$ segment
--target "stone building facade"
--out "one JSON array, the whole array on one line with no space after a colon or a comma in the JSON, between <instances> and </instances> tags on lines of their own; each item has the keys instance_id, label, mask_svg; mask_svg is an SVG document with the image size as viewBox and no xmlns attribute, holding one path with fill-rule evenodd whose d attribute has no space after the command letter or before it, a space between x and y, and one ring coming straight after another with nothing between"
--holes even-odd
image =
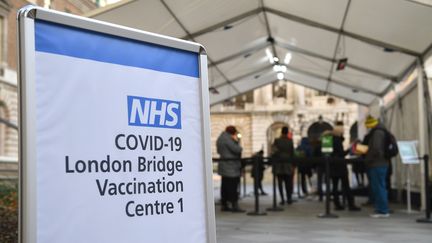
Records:
<instances>
[{"instance_id":1,"label":"stone building facade","mask_svg":"<svg viewBox=\"0 0 432 243\"><path fill-rule=\"evenodd\" d=\"M31 4L45 7L69 13L80 15L93 9L97 8L95 2L90 0L0 0L0 156L6 159L18 157L18 133L17 129L18 119L18 92L17 81L18 75L17 54L18 50L17 35L17 20L16 22L17 11L23 6Z\"/></svg>"},{"instance_id":2,"label":"stone building facade","mask_svg":"<svg viewBox=\"0 0 432 243\"><path fill-rule=\"evenodd\" d=\"M289 125L295 145L299 143L300 139L308 134L308 130L315 122L323 122L333 126L335 121L343 121L345 128L345 137L350 138L350 127L358 120L359 106L356 104L312 90L284 81L277 81L261 88L211 107L211 119L212 145L213 157L217 158L215 143L217 138L227 125L233 125L237 127L241 134L241 143L244 149L242 157L249 157L263 148L265 156L269 155L272 141L280 134L281 128L285 125ZM349 146L349 139L345 139L345 146Z\"/></svg>"}]
</instances>

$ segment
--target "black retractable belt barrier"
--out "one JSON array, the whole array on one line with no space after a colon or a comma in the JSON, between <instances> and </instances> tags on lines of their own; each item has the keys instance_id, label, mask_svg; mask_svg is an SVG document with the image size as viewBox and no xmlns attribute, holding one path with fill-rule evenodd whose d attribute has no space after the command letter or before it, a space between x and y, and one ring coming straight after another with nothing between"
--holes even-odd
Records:
<instances>
[{"instance_id":1,"label":"black retractable belt barrier","mask_svg":"<svg viewBox=\"0 0 432 243\"><path fill-rule=\"evenodd\" d=\"M329 156L327 155L325 155L325 164L326 182L326 186L325 205L325 213L319 214L318 217L321 218L338 218L338 216L334 214L331 214L330 209L330 191L329 182L330 184L329 176L330 178L329 171Z\"/></svg>"},{"instance_id":2,"label":"black retractable belt barrier","mask_svg":"<svg viewBox=\"0 0 432 243\"><path fill-rule=\"evenodd\" d=\"M265 212L261 212L259 208L259 198L258 185L260 177L259 179L258 177L259 171L262 165L261 163L262 163L261 159L257 158L256 157L253 161L254 165L254 171L251 172L254 174L254 187L255 205L255 210L251 212L248 212L247 215L252 216L263 216L268 214Z\"/></svg>"},{"instance_id":3,"label":"black retractable belt barrier","mask_svg":"<svg viewBox=\"0 0 432 243\"><path fill-rule=\"evenodd\" d=\"M271 211L276 212L282 211L285 209L278 207L277 206L277 200L276 183L276 176L274 172L274 162L272 159L271 161L273 172L272 174L273 178L273 203L272 207L268 208L267 207L267 211Z\"/></svg>"},{"instance_id":4,"label":"black retractable belt barrier","mask_svg":"<svg viewBox=\"0 0 432 243\"><path fill-rule=\"evenodd\" d=\"M430 206L431 200L430 196L429 183L429 157L428 155L424 155L422 158L424 162L424 173L425 193L426 203L425 218L419 219L417 219L417 222L420 223L432 223L431 216L431 210Z\"/></svg>"}]
</instances>

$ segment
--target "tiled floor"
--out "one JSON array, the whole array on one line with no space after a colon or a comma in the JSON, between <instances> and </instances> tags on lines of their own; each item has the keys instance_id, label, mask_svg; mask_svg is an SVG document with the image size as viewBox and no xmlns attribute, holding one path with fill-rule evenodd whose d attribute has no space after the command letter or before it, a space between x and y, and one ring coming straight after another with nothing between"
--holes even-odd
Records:
<instances>
[{"instance_id":1,"label":"tiled floor","mask_svg":"<svg viewBox=\"0 0 432 243\"><path fill-rule=\"evenodd\" d=\"M407 214L400 205L390 205L394 212L389 219L375 219L368 217L373 208L363 207L361 212L338 211L339 219L325 219L317 218L318 214L324 211L324 204L312 199L313 200L300 200L292 205L284 206L284 212L270 212L265 216L249 216L245 214L237 214L226 212L220 212L220 207L216 204L217 242L221 243L286 242L319 243L339 243L375 243L379 242L404 243L410 242L417 243L432 243L432 224L419 224L414 221L425 215L418 213ZM253 208L253 196L242 198L239 204L250 212ZM261 196L262 210L271 206L271 196ZM357 199L359 205L365 199Z\"/></svg>"}]
</instances>

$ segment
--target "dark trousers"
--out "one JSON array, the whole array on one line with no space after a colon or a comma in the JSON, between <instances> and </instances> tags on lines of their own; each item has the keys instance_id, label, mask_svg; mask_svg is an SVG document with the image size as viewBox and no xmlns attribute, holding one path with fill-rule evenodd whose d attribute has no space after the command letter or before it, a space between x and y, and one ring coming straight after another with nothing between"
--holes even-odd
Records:
<instances>
[{"instance_id":1,"label":"dark trousers","mask_svg":"<svg viewBox=\"0 0 432 243\"><path fill-rule=\"evenodd\" d=\"M306 195L308 194L307 183L307 178L310 176L306 173L300 173L299 175L301 179L300 178L301 182L301 187L304 194Z\"/></svg>"},{"instance_id":2,"label":"dark trousers","mask_svg":"<svg viewBox=\"0 0 432 243\"><path fill-rule=\"evenodd\" d=\"M347 173L346 175L340 176L334 176L332 177L333 191L333 197L334 205L337 207L341 207L341 202L340 204L338 189L339 181L341 181L342 188L342 192L345 197L347 200L349 207L353 207L354 205L354 199L350 189L348 177Z\"/></svg>"},{"instance_id":3,"label":"dark trousers","mask_svg":"<svg viewBox=\"0 0 432 243\"><path fill-rule=\"evenodd\" d=\"M262 179L264 178L259 178L261 179L256 179L258 180L257 183L257 189L258 191L256 192L260 191L261 193L265 193L264 192L262 184Z\"/></svg>"},{"instance_id":4,"label":"dark trousers","mask_svg":"<svg viewBox=\"0 0 432 243\"><path fill-rule=\"evenodd\" d=\"M222 176L221 189L221 202L223 206L227 206L227 202L230 202L234 204L237 203L239 197L238 196L238 188L240 184L240 177L226 177Z\"/></svg>"},{"instance_id":5,"label":"dark trousers","mask_svg":"<svg viewBox=\"0 0 432 243\"><path fill-rule=\"evenodd\" d=\"M282 202L285 202L285 199L283 191L284 189L283 184L285 184L285 189L287 196L287 200L291 202L291 198L293 186L293 182L291 174L280 174L278 175L277 176L278 182L278 186L281 199Z\"/></svg>"},{"instance_id":6,"label":"dark trousers","mask_svg":"<svg viewBox=\"0 0 432 243\"><path fill-rule=\"evenodd\" d=\"M318 166L317 169L317 191L319 196L319 200L320 202L323 201L323 185L325 178L324 168L323 168L320 166Z\"/></svg>"},{"instance_id":7,"label":"dark trousers","mask_svg":"<svg viewBox=\"0 0 432 243\"><path fill-rule=\"evenodd\" d=\"M369 169L370 178L371 180L370 182L373 195L375 210L376 212L385 214L389 212L388 203L388 196L386 186L386 178L388 167L389 166L381 166L379 167L373 167Z\"/></svg>"},{"instance_id":8,"label":"dark trousers","mask_svg":"<svg viewBox=\"0 0 432 243\"><path fill-rule=\"evenodd\" d=\"M364 173L362 172L355 172L355 175L357 182L359 186L363 186L365 185L364 180Z\"/></svg>"}]
</instances>

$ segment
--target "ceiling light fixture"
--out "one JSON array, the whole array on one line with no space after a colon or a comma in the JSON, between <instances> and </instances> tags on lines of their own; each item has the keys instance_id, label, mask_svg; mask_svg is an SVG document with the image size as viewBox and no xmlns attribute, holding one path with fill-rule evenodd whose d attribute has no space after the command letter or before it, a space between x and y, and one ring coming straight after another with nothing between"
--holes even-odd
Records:
<instances>
[{"instance_id":1,"label":"ceiling light fixture","mask_svg":"<svg viewBox=\"0 0 432 243\"><path fill-rule=\"evenodd\" d=\"M280 59L277 57L273 55L273 54L268 47L266 50L265 50L268 61L273 65L273 71L276 72L276 76L278 80L284 80L285 78L285 74L287 71L287 65L291 62L292 56L293 55L289 52L286 54L283 63L280 63Z\"/></svg>"},{"instance_id":2,"label":"ceiling light fixture","mask_svg":"<svg viewBox=\"0 0 432 243\"><path fill-rule=\"evenodd\" d=\"M343 58L338 60L336 69L337 71L344 70L347 64L348 58Z\"/></svg>"},{"instance_id":3,"label":"ceiling light fixture","mask_svg":"<svg viewBox=\"0 0 432 243\"><path fill-rule=\"evenodd\" d=\"M277 79L279 80L283 80L284 78L284 73L282 72L278 72L277 75Z\"/></svg>"}]
</instances>

